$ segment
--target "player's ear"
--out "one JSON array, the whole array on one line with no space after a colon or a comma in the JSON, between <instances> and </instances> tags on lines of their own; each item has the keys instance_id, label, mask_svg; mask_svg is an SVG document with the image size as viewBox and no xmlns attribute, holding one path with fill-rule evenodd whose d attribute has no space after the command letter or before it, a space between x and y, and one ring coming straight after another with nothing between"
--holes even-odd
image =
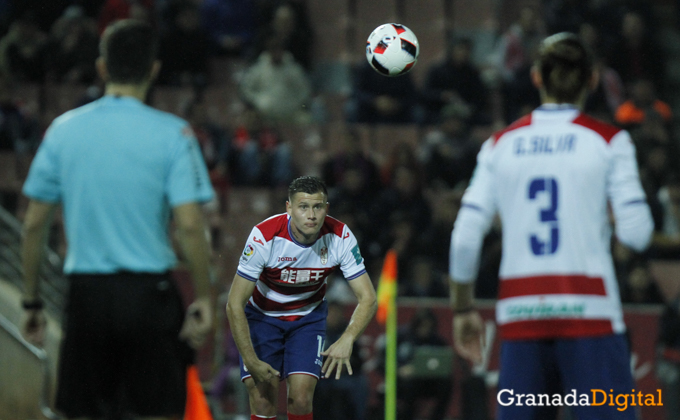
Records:
<instances>
[{"instance_id":1,"label":"player's ear","mask_svg":"<svg viewBox=\"0 0 680 420\"><path fill-rule=\"evenodd\" d=\"M291 205L289 201L286 201L286 213L287 211L288 215L291 215L292 217L292 210Z\"/></svg>"},{"instance_id":2,"label":"player's ear","mask_svg":"<svg viewBox=\"0 0 680 420\"><path fill-rule=\"evenodd\" d=\"M107 71L106 63L105 59L103 57L99 57L96 59L95 66L98 74L102 81L107 82L109 78L108 69Z\"/></svg>"},{"instance_id":3,"label":"player's ear","mask_svg":"<svg viewBox=\"0 0 680 420\"><path fill-rule=\"evenodd\" d=\"M162 66L162 64L160 60L155 60L152 66L150 75L150 79L152 82L155 81L159 73Z\"/></svg>"},{"instance_id":4,"label":"player's ear","mask_svg":"<svg viewBox=\"0 0 680 420\"><path fill-rule=\"evenodd\" d=\"M532 66L531 71L531 80L533 85L538 89L542 89L543 85L542 76L537 66Z\"/></svg>"},{"instance_id":5,"label":"player's ear","mask_svg":"<svg viewBox=\"0 0 680 420\"><path fill-rule=\"evenodd\" d=\"M596 90L600 80L600 72L598 68L595 68L592 72L592 74L588 85L589 91L594 91Z\"/></svg>"}]
</instances>

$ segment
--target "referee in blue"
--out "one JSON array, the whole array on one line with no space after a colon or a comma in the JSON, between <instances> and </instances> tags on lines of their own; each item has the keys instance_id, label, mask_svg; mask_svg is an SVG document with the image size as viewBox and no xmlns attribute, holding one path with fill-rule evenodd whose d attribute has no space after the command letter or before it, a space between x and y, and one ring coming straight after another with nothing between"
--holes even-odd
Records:
<instances>
[{"instance_id":1,"label":"referee in blue","mask_svg":"<svg viewBox=\"0 0 680 420\"><path fill-rule=\"evenodd\" d=\"M209 294L209 249L201 204L212 199L214 194L196 141L186 121L144 105L143 100L161 65L156 59L157 41L150 24L126 19L109 26L102 37L96 68L106 84L106 95L99 100L58 117L48 129L28 175L23 191L30 199L24 223L22 253L25 281L23 334L30 341L39 345L44 340L45 322L40 298L38 272L54 210L61 203L68 246L64 269L71 283L64 321L64 335L60 355L56 408L68 418L114 419L129 418L178 419L183 417L186 398L186 368L192 361L194 349L202 345L212 327L213 308ZM168 272L176 265L169 232L171 215L177 230L177 237L194 280L195 300L184 313L178 292Z\"/></svg>"}]
</instances>

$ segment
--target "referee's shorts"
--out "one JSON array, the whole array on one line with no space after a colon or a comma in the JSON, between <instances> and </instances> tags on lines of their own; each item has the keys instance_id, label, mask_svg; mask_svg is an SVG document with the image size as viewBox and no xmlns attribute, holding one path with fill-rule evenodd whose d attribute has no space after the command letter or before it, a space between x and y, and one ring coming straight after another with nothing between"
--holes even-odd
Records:
<instances>
[{"instance_id":1,"label":"referee's shorts","mask_svg":"<svg viewBox=\"0 0 680 420\"><path fill-rule=\"evenodd\" d=\"M186 398L186 368L193 360L193 350L178 337L184 320L184 311L179 293L169 273L157 274L121 272L108 275L95 275L79 274L70 276L70 288L64 322L64 336L61 347L56 408L67 417L118 418L128 415L147 417L183 416Z\"/></svg>"}]
</instances>

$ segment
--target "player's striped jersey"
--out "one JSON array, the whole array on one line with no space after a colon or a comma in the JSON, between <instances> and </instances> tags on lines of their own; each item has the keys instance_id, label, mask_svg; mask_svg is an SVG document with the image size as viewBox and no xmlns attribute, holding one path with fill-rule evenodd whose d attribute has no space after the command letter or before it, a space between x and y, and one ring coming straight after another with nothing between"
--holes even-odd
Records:
<instances>
[{"instance_id":1,"label":"player's striped jersey","mask_svg":"<svg viewBox=\"0 0 680 420\"><path fill-rule=\"evenodd\" d=\"M586 116L573 107L545 105L487 140L480 152L474 176L462 200L462 207L454 227L451 248L451 277L462 282L473 281L476 276L483 233L489 229L495 214L499 214L502 224L503 244L499 292L496 314L502 337L512 339L597 336L625 331L618 288L610 251L611 231L608 209L613 210L617 237L624 244L640 251L647 246L653 229L653 222L639 178L633 145L627 132Z\"/></svg>"},{"instance_id":2,"label":"player's striped jersey","mask_svg":"<svg viewBox=\"0 0 680 420\"><path fill-rule=\"evenodd\" d=\"M326 217L316 242L310 245L304 245L297 242L290 231L290 218L286 213L270 217L253 228L239 262L237 274L256 283L256 289L248 302L266 315L291 320L297 319L309 313L323 301L326 290L326 278L339 267L347 280L352 280L367 272L355 236L345 224L329 216Z\"/></svg>"}]
</instances>

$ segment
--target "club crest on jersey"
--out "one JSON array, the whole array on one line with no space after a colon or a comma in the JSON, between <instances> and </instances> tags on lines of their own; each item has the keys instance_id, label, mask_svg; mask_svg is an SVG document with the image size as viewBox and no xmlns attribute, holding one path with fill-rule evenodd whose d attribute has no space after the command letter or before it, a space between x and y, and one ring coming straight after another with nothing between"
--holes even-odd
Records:
<instances>
[{"instance_id":1,"label":"club crest on jersey","mask_svg":"<svg viewBox=\"0 0 680 420\"><path fill-rule=\"evenodd\" d=\"M328 261L328 251L327 247L323 247L320 251L320 255L321 263L324 265L326 265Z\"/></svg>"},{"instance_id":2,"label":"club crest on jersey","mask_svg":"<svg viewBox=\"0 0 680 420\"><path fill-rule=\"evenodd\" d=\"M255 248L252 244L248 243L244 249L241 258L240 258L242 262L248 262L250 259L255 253Z\"/></svg>"}]
</instances>

